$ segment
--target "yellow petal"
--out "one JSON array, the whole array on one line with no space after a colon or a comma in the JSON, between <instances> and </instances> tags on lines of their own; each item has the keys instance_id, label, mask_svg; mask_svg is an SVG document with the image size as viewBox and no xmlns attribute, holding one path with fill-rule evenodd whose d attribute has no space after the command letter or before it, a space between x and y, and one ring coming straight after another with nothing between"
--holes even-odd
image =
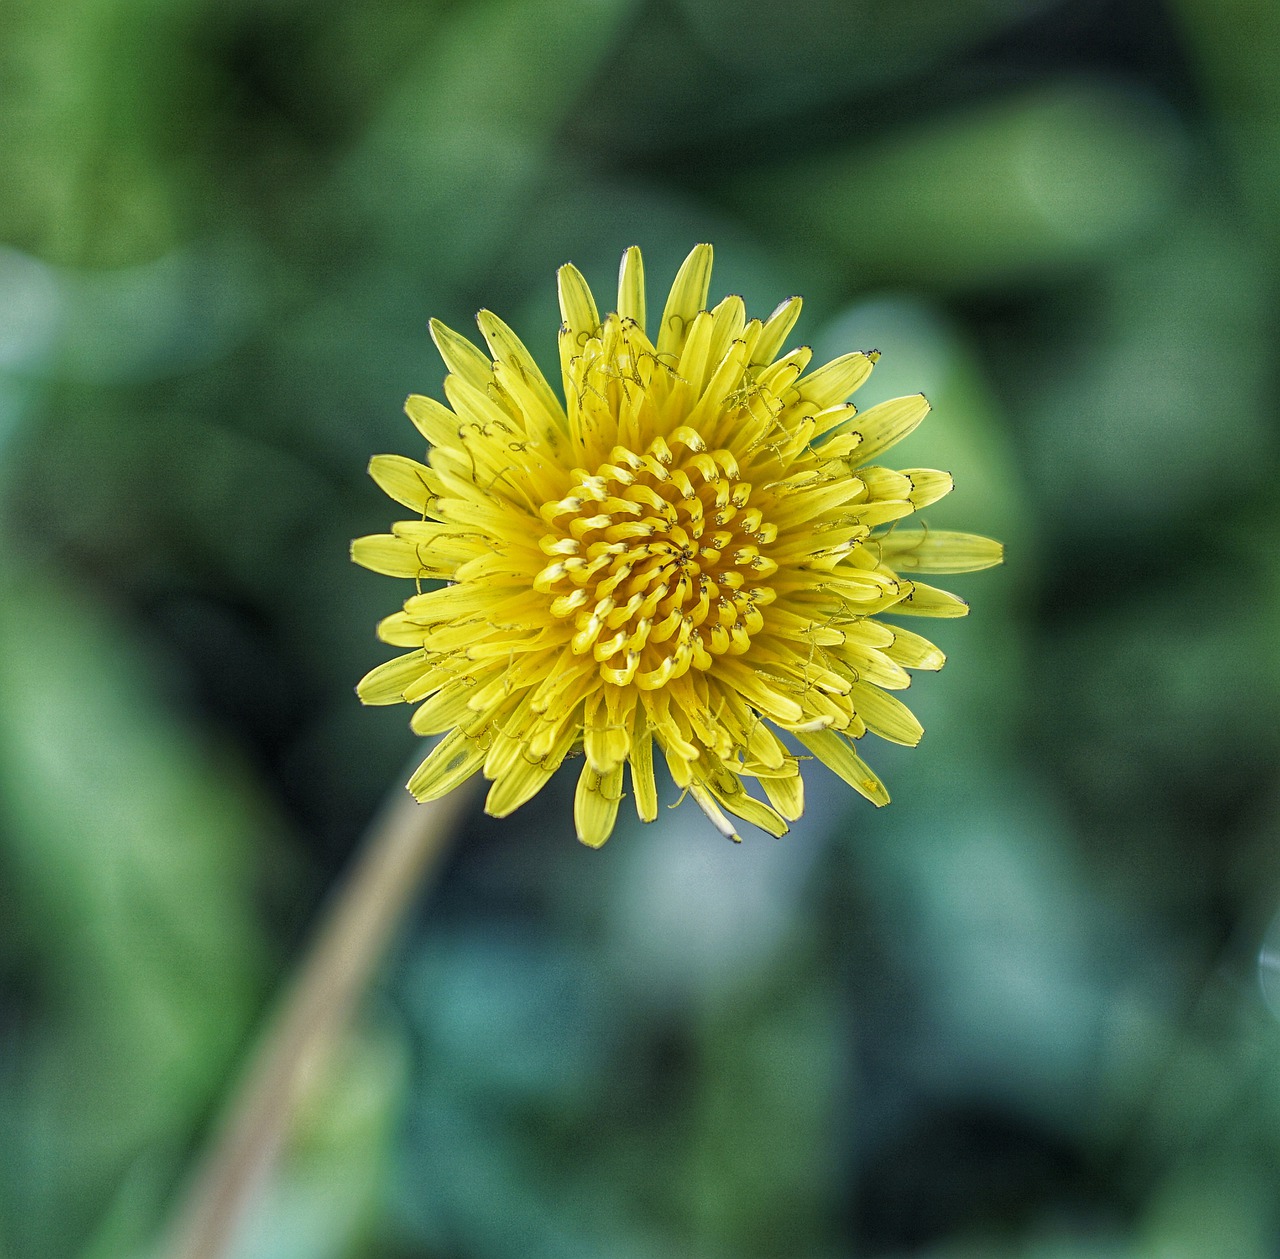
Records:
<instances>
[{"instance_id":1,"label":"yellow petal","mask_svg":"<svg viewBox=\"0 0 1280 1259\"><path fill-rule=\"evenodd\" d=\"M927 616L941 618L958 618L968 614L970 606L956 595L921 582L905 582L909 589L907 596L895 603L888 609L893 615L901 614Z\"/></svg>"},{"instance_id":2,"label":"yellow petal","mask_svg":"<svg viewBox=\"0 0 1280 1259\"><path fill-rule=\"evenodd\" d=\"M954 487L954 480L949 472L927 469L910 469L904 471L904 475L910 480L912 488L907 496L914 508L918 510L931 504L951 492Z\"/></svg>"},{"instance_id":3,"label":"yellow petal","mask_svg":"<svg viewBox=\"0 0 1280 1259\"><path fill-rule=\"evenodd\" d=\"M720 808L708 790L698 782L688 784L689 793L715 827L722 835L736 843L741 843L741 837Z\"/></svg>"},{"instance_id":4,"label":"yellow petal","mask_svg":"<svg viewBox=\"0 0 1280 1259\"><path fill-rule=\"evenodd\" d=\"M741 663L739 658L726 657L719 658L717 665L717 674L722 681L737 691L749 705L770 719L784 725L797 723L803 720L803 710L795 700L781 693L755 670Z\"/></svg>"},{"instance_id":5,"label":"yellow petal","mask_svg":"<svg viewBox=\"0 0 1280 1259\"><path fill-rule=\"evenodd\" d=\"M354 540L351 545L351 557L354 562L373 571L390 576L423 579L443 578L447 576L447 569L433 560L425 546L394 535L367 535Z\"/></svg>"},{"instance_id":6,"label":"yellow petal","mask_svg":"<svg viewBox=\"0 0 1280 1259\"><path fill-rule=\"evenodd\" d=\"M913 713L898 699L873 685L860 682L854 684L849 696L859 717L871 732L898 744L915 747L923 736L923 728Z\"/></svg>"},{"instance_id":7,"label":"yellow petal","mask_svg":"<svg viewBox=\"0 0 1280 1259\"><path fill-rule=\"evenodd\" d=\"M734 394L739 389L747 363L749 346L744 341L734 340L716 365L716 347L712 346L709 360L714 366L711 376L703 388L702 398L688 414L686 423L695 430L710 428L716 417L724 412L726 399Z\"/></svg>"},{"instance_id":8,"label":"yellow petal","mask_svg":"<svg viewBox=\"0 0 1280 1259\"><path fill-rule=\"evenodd\" d=\"M411 597L406 601L405 610L410 617L424 625L476 616L496 616L496 608L500 600L513 593L508 589L464 584L449 585ZM520 592L513 595L513 600L533 602L537 597Z\"/></svg>"},{"instance_id":9,"label":"yellow petal","mask_svg":"<svg viewBox=\"0 0 1280 1259\"><path fill-rule=\"evenodd\" d=\"M971 572L999 565L1003 559L1003 545L991 539L967 533L924 529L898 529L873 541L883 560L896 571L941 574Z\"/></svg>"},{"instance_id":10,"label":"yellow petal","mask_svg":"<svg viewBox=\"0 0 1280 1259\"><path fill-rule=\"evenodd\" d=\"M427 653L417 650L385 662L367 673L357 685L357 693L362 703L369 705L385 705L402 702L405 690L429 668Z\"/></svg>"},{"instance_id":11,"label":"yellow petal","mask_svg":"<svg viewBox=\"0 0 1280 1259\"><path fill-rule=\"evenodd\" d=\"M783 818L795 821L803 815L804 801L803 778L796 772L789 776L773 777L761 777L761 785L771 805Z\"/></svg>"},{"instance_id":12,"label":"yellow petal","mask_svg":"<svg viewBox=\"0 0 1280 1259\"><path fill-rule=\"evenodd\" d=\"M412 459L397 455L380 455L372 457L368 469L370 476L389 497L419 513L425 513L443 489L439 476L430 468Z\"/></svg>"},{"instance_id":13,"label":"yellow petal","mask_svg":"<svg viewBox=\"0 0 1280 1259\"><path fill-rule=\"evenodd\" d=\"M713 335L710 350L710 361L713 368L722 363L735 341L740 342L746 325L746 310L744 301L740 296L730 295L717 304L711 311L713 323ZM748 357L746 344L742 341L742 360L745 367ZM723 393L719 399L723 403Z\"/></svg>"},{"instance_id":14,"label":"yellow petal","mask_svg":"<svg viewBox=\"0 0 1280 1259\"><path fill-rule=\"evenodd\" d=\"M848 784L879 807L889 804L889 796L882 782L860 757L846 738L835 732L825 730L796 734L799 741Z\"/></svg>"},{"instance_id":15,"label":"yellow petal","mask_svg":"<svg viewBox=\"0 0 1280 1259\"><path fill-rule=\"evenodd\" d=\"M646 319L646 306L643 261L639 247L631 246L623 253L619 274L617 313L623 318L632 320L643 332Z\"/></svg>"},{"instance_id":16,"label":"yellow petal","mask_svg":"<svg viewBox=\"0 0 1280 1259\"><path fill-rule=\"evenodd\" d=\"M690 794L697 794L699 790L705 790L722 806L737 816L776 837L786 834L789 829L784 819L772 808L748 794L740 778L728 771L724 771L694 784Z\"/></svg>"},{"instance_id":17,"label":"yellow petal","mask_svg":"<svg viewBox=\"0 0 1280 1259\"><path fill-rule=\"evenodd\" d=\"M881 466L863 466L858 470L857 479L863 484L870 500L895 500L908 501L913 485L911 479L902 471Z\"/></svg>"},{"instance_id":18,"label":"yellow petal","mask_svg":"<svg viewBox=\"0 0 1280 1259\"><path fill-rule=\"evenodd\" d=\"M426 396L417 394L408 396L404 410L411 421L426 440L434 446L457 447L458 441L459 418L453 412L436 400Z\"/></svg>"},{"instance_id":19,"label":"yellow petal","mask_svg":"<svg viewBox=\"0 0 1280 1259\"><path fill-rule=\"evenodd\" d=\"M479 451L489 458L502 470L509 468L511 451L509 444L510 437L517 432L517 422L486 390L457 375L451 375L445 378L444 387L446 395L459 418L461 427L460 444L465 443L465 449L474 456Z\"/></svg>"},{"instance_id":20,"label":"yellow petal","mask_svg":"<svg viewBox=\"0 0 1280 1259\"><path fill-rule=\"evenodd\" d=\"M424 666L422 673L405 687L402 698L407 703L416 704L435 692L457 680L464 670L456 658L448 656L432 655L429 649L427 655L429 664Z\"/></svg>"},{"instance_id":21,"label":"yellow petal","mask_svg":"<svg viewBox=\"0 0 1280 1259\"><path fill-rule=\"evenodd\" d=\"M411 719L410 724L414 732L420 735L442 734L465 722L470 714L469 701L477 688L470 678L463 678L439 691L418 708Z\"/></svg>"},{"instance_id":22,"label":"yellow petal","mask_svg":"<svg viewBox=\"0 0 1280 1259\"><path fill-rule=\"evenodd\" d=\"M597 336L600 325L600 318L589 286L579 270L570 263L560 267L557 275L560 305L564 327L572 334L575 344L580 348L588 338Z\"/></svg>"},{"instance_id":23,"label":"yellow petal","mask_svg":"<svg viewBox=\"0 0 1280 1259\"><path fill-rule=\"evenodd\" d=\"M630 744L629 726L620 722L608 710L603 687L588 697L584 711L583 728L584 751L588 764L592 765L600 774L607 775L626 759ZM608 688L615 692L621 688Z\"/></svg>"},{"instance_id":24,"label":"yellow petal","mask_svg":"<svg viewBox=\"0 0 1280 1259\"><path fill-rule=\"evenodd\" d=\"M860 681L870 683L878 687L894 690L904 689L910 686L911 680L903 667L883 651L871 648L856 642L850 641L831 650L831 654L852 668Z\"/></svg>"},{"instance_id":25,"label":"yellow petal","mask_svg":"<svg viewBox=\"0 0 1280 1259\"><path fill-rule=\"evenodd\" d=\"M409 790L421 803L441 797L470 777L483 761L485 750L482 740L466 735L462 730L453 730L442 739L417 769L407 784Z\"/></svg>"},{"instance_id":26,"label":"yellow petal","mask_svg":"<svg viewBox=\"0 0 1280 1259\"><path fill-rule=\"evenodd\" d=\"M382 619L375 628L378 638L389 645L405 647L421 647L427 631L421 626L411 621L402 611Z\"/></svg>"},{"instance_id":27,"label":"yellow petal","mask_svg":"<svg viewBox=\"0 0 1280 1259\"><path fill-rule=\"evenodd\" d=\"M764 323L752 355L752 364L757 365L769 364L776 358L782 346L798 319L802 309L802 299L796 295L781 302Z\"/></svg>"},{"instance_id":28,"label":"yellow petal","mask_svg":"<svg viewBox=\"0 0 1280 1259\"><path fill-rule=\"evenodd\" d=\"M911 631L896 626L891 629L894 636L893 642L884 648L885 654L904 668L934 671L941 669L946 659L945 654L935 645L925 638Z\"/></svg>"},{"instance_id":29,"label":"yellow petal","mask_svg":"<svg viewBox=\"0 0 1280 1259\"><path fill-rule=\"evenodd\" d=\"M689 326L697 314L705 309L713 258L712 245L700 244L693 249L679 269L664 309L658 333L657 348L659 355L677 353L682 349Z\"/></svg>"},{"instance_id":30,"label":"yellow petal","mask_svg":"<svg viewBox=\"0 0 1280 1259\"><path fill-rule=\"evenodd\" d=\"M830 406L814 415L814 436L819 437L840 426L843 435L822 443L817 449L817 453L825 460L836 459L844 461L863 442L860 434L847 432L847 421L859 413L853 404L840 404Z\"/></svg>"},{"instance_id":31,"label":"yellow petal","mask_svg":"<svg viewBox=\"0 0 1280 1259\"><path fill-rule=\"evenodd\" d=\"M431 319L430 332L440 354L450 372L461 377L478 389L484 390L492 380L492 363L472 342L436 319Z\"/></svg>"},{"instance_id":32,"label":"yellow petal","mask_svg":"<svg viewBox=\"0 0 1280 1259\"><path fill-rule=\"evenodd\" d=\"M650 822L656 819L658 807L656 785L654 775L652 738L643 704L637 704L629 754L630 773L638 816L643 821Z\"/></svg>"},{"instance_id":33,"label":"yellow petal","mask_svg":"<svg viewBox=\"0 0 1280 1259\"><path fill-rule=\"evenodd\" d=\"M804 522L811 521L851 501L861 493L862 487L858 481L851 477L844 477L825 484L818 484L814 488L790 494L778 504L768 509L768 520L780 530L787 530Z\"/></svg>"},{"instance_id":34,"label":"yellow petal","mask_svg":"<svg viewBox=\"0 0 1280 1259\"><path fill-rule=\"evenodd\" d=\"M525 749L516 757L510 769L494 782L486 798L485 811L495 817L505 817L537 794L559 767L575 742L577 730L573 723L567 723L551 751L543 757L531 760Z\"/></svg>"},{"instance_id":35,"label":"yellow petal","mask_svg":"<svg viewBox=\"0 0 1280 1259\"><path fill-rule=\"evenodd\" d=\"M771 396L778 401L788 405L800 398L794 383L812 360L812 348L802 345L789 352L769 365L761 369L756 380L757 387L763 396Z\"/></svg>"},{"instance_id":36,"label":"yellow petal","mask_svg":"<svg viewBox=\"0 0 1280 1259\"><path fill-rule=\"evenodd\" d=\"M844 403L865 381L870 374L875 361L869 352L852 352L832 360L798 381L796 386L807 403L821 410Z\"/></svg>"},{"instance_id":37,"label":"yellow petal","mask_svg":"<svg viewBox=\"0 0 1280 1259\"><path fill-rule=\"evenodd\" d=\"M710 312L699 311L691 316L685 330L676 368L677 375L681 381L687 383L694 397L701 395L707 371L711 364L710 352L714 331L714 319Z\"/></svg>"},{"instance_id":38,"label":"yellow petal","mask_svg":"<svg viewBox=\"0 0 1280 1259\"><path fill-rule=\"evenodd\" d=\"M847 427L861 434L863 440L853 455L858 463L867 463L900 441L916 428L930 410L930 405L922 394L917 394L888 400L870 408L854 419Z\"/></svg>"},{"instance_id":39,"label":"yellow petal","mask_svg":"<svg viewBox=\"0 0 1280 1259\"><path fill-rule=\"evenodd\" d=\"M432 567L446 568L462 565L484 554L493 554L489 549L493 543L456 525L431 520L395 521L391 531L396 537L425 549L419 554L429 560Z\"/></svg>"},{"instance_id":40,"label":"yellow petal","mask_svg":"<svg viewBox=\"0 0 1280 1259\"><path fill-rule=\"evenodd\" d=\"M586 845L597 848L607 840L614 827L622 792L623 765L619 763L607 774L602 776L587 763L579 778L575 795L574 814L578 837Z\"/></svg>"},{"instance_id":41,"label":"yellow petal","mask_svg":"<svg viewBox=\"0 0 1280 1259\"><path fill-rule=\"evenodd\" d=\"M477 323L498 365L503 371L503 381L513 376L525 387L525 391L536 403L539 415L558 428L564 426L564 413L559 401L532 356L514 331L491 311L483 310L477 314Z\"/></svg>"}]
</instances>

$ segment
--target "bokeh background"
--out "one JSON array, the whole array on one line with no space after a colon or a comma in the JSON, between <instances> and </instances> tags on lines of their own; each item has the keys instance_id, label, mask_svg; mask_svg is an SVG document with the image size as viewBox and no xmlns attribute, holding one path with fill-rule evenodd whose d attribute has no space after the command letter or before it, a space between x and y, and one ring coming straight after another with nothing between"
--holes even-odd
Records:
<instances>
[{"instance_id":1,"label":"bokeh background","mask_svg":"<svg viewBox=\"0 0 1280 1259\"><path fill-rule=\"evenodd\" d=\"M0 22L0 1257L107 1259L143 1255L259 1024L382 796L404 779L414 747L405 709L360 709L352 684L385 655L372 630L404 590L347 562L348 539L385 528L394 510L363 475L371 452L423 453L399 406L443 379L425 328L491 306L554 365L554 267L571 258L606 295L625 245L644 247L654 303L693 242L716 243L713 296L739 291L760 316L794 291L808 299L799 334L823 356L874 345L885 354L860 402L924 389L936 411L903 449L904 462L953 469L959 488L929 519L1005 538L1007 567L955 581L974 614L936 627L951 662L911 692L929 733L918 751L870 750L896 801L882 812L812 771L809 813L786 839L724 844L689 804L647 829L627 821L599 854L573 841L570 781L505 823L472 816L293 1137L282 1172L241 1243L240 1259L758 1259L848 1256L1246 1258L1280 1256L1280 934L1267 935L1280 904L1276 282L1280 251L1280 6L1262 0L425 0L6 0Z\"/></svg>"}]
</instances>

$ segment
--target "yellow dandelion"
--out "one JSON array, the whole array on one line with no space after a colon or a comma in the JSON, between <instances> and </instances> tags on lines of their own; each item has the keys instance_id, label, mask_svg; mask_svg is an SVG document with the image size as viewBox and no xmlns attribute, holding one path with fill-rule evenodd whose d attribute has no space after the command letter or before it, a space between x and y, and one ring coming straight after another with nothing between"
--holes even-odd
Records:
<instances>
[{"instance_id":1,"label":"yellow dandelion","mask_svg":"<svg viewBox=\"0 0 1280 1259\"><path fill-rule=\"evenodd\" d=\"M485 809L503 817L534 797L568 756L582 753L574 814L579 839L598 847L614 829L627 767L637 813L646 822L657 817L654 748L724 836L739 838L725 811L779 836L804 808L797 743L878 806L889 794L855 747L865 733L915 746L923 728L893 692L909 686L909 669L940 669L943 652L918 634L880 620L882 614L953 618L968 612L964 601L914 576L977 570L1001 562L1000 544L972 535L898 525L953 488L945 471L888 469L877 458L920 424L930 407L919 394L858 411L846 401L870 374L878 353L853 351L811 371L808 347L781 352L802 305L792 297L761 323L735 295L706 310L713 249L700 244L681 266L652 338L647 332L642 259L634 246L622 258L616 311L601 318L585 278L570 264L559 270L561 401L513 330L488 310L476 317L489 353L435 321L431 332L446 365L445 405L420 395L408 398L406 413L430 445L426 463L390 454L373 458L370 475L415 517L353 544L353 559L376 572L414 580L419 590L377 628L384 642L411 650L373 669L357 687L365 704L418 704L410 725L419 735L444 735L407 784L419 801L441 797L479 770L491 783ZM765 800L747 793L747 779L757 780Z\"/></svg>"}]
</instances>

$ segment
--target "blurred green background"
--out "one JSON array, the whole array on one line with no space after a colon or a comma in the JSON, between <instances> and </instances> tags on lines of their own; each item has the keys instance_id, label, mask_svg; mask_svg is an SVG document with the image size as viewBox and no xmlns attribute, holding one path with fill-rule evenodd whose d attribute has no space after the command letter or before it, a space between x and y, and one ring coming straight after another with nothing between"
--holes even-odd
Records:
<instances>
[{"instance_id":1,"label":"blurred green background","mask_svg":"<svg viewBox=\"0 0 1280 1259\"><path fill-rule=\"evenodd\" d=\"M929 519L1005 538L1007 567L955 582L975 612L937 629L950 664L911 692L929 734L920 750L871 749L896 801L880 813L812 770L809 813L786 839L724 844L689 804L590 853L572 840L570 782L502 824L476 816L410 925L243 1241L239 1259L771 1259L775 1257L1280 1256L1280 938L1280 695L1276 280L1280 254L1280 7L1263 0L378 0L8 0L0 10L0 1257L142 1255L249 1042L366 823L415 750L404 709L361 710L352 685L385 654L371 631L404 590L347 562L348 539L385 528L394 510L363 475L371 452L422 453L399 408L407 392L440 390L428 316L465 328L481 304L502 313L553 368L556 265L572 258L606 296L625 245L643 246L654 302L693 242L716 243L715 295L740 291L758 315L796 291L808 299L800 334L823 356L874 345L885 355L859 402L924 389L936 407L902 461L953 469L959 488Z\"/></svg>"}]
</instances>

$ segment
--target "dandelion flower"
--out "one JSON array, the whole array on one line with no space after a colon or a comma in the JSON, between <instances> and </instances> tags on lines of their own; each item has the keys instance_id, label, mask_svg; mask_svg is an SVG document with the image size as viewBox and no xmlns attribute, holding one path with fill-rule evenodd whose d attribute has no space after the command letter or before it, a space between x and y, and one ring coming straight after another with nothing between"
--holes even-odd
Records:
<instances>
[{"instance_id":1,"label":"dandelion flower","mask_svg":"<svg viewBox=\"0 0 1280 1259\"><path fill-rule=\"evenodd\" d=\"M1000 544L976 536L900 525L953 488L945 471L888 469L877 461L930 410L919 394L858 411L846 401L870 374L878 353L853 351L811 371L809 348L782 349L802 306L792 297L764 321L749 319L735 295L706 310L713 250L700 244L683 263L652 333L647 322L641 254L634 246L622 258L616 311L602 317L582 274L570 264L559 270L561 400L513 330L487 310L476 318L489 353L435 321L431 333L449 371L443 386L448 403L410 396L406 413L430 446L425 464L390 454L373 458L370 475L414 517L353 543L353 559L374 571L416 581L418 591L377 628L384 642L410 650L372 670L357 687L365 704L417 704L410 725L420 735L443 735L407 784L419 801L442 796L478 771L490 781L486 811L504 817L537 794L567 757L582 754L574 808L578 838L598 847L615 826L626 771L640 819L656 818L655 746L679 788L693 797L724 836L738 839L728 813L779 836L804 809L800 761L811 754L878 806L889 794L856 750L865 733L915 746L923 728L894 692L909 686L909 669L940 669L945 657L931 642L881 616L960 617L968 605L915 575L976 570L1001 562Z\"/></svg>"}]
</instances>

